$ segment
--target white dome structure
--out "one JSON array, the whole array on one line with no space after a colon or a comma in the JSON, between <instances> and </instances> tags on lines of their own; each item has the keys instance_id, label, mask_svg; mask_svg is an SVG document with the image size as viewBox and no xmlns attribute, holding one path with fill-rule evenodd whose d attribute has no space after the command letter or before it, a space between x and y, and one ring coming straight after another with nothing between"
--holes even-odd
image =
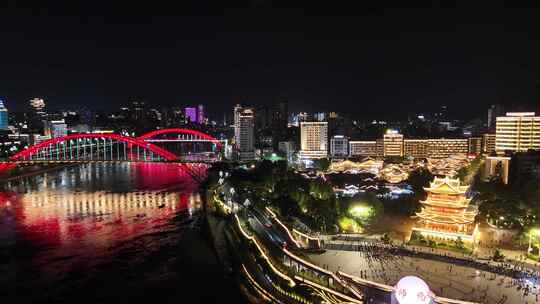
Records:
<instances>
[{"instance_id":1,"label":"white dome structure","mask_svg":"<svg viewBox=\"0 0 540 304\"><path fill-rule=\"evenodd\" d=\"M408 276L401 278L395 287L394 290L395 297L399 304L428 304L432 303L433 294L430 290L428 285L421 279L417 277L413 276Z\"/></svg>"}]
</instances>

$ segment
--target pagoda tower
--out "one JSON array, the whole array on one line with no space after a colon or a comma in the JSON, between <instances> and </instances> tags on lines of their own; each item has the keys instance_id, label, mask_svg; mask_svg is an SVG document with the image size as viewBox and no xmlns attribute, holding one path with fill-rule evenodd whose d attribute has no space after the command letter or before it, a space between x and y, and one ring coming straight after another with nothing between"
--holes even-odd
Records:
<instances>
[{"instance_id":1,"label":"pagoda tower","mask_svg":"<svg viewBox=\"0 0 540 304\"><path fill-rule=\"evenodd\" d=\"M469 205L470 199L466 198L466 193L468 186L461 185L459 179L452 179L448 177L442 178L435 178L428 187L423 188L428 194L426 200L420 202L422 205L422 211L415 214L419 220L413 229L413 233L419 233L427 238L449 240L455 240L459 237L464 241L474 242L477 229L477 225L475 225L475 217L478 213L476 207Z\"/></svg>"}]
</instances>

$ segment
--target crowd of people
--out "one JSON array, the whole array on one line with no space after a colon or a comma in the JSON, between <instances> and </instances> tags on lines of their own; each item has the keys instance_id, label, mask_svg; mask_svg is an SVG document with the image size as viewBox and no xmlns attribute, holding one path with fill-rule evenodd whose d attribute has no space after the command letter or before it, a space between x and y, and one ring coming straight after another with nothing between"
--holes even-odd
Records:
<instances>
[{"instance_id":1,"label":"crowd of people","mask_svg":"<svg viewBox=\"0 0 540 304\"><path fill-rule=\"evenodd\" d=\"M527 267L524 263L497 262L486 260L481 260L468 256L450 253L428 248L423 248L386 243L373 239L368 239L357 236L343 235L333 237L325 242L325 249L333 250L358 252L362 257L360 267L354 272L361 278L393 286L402 277L406 275L416 275L425 279L437 295L484 303L514 303L519 296L519 303L538 303L538 297L540 293L540 270Z\"/></svg>"}]
</instances>

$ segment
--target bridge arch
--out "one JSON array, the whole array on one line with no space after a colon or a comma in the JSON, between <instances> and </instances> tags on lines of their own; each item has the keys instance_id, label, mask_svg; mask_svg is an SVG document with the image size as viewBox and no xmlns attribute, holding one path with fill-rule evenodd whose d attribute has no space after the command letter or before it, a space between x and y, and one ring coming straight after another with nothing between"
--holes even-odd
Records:
<instances>
[{"instance_id":1,"label":"bridge arch","mask_svg":"<svg viewBox=\"0 0 540 304\"><path fill-rule=\"evenodd\" d=\"M92 133L86 134L73 134L44 141L38 144L29 147L9 157L11 161L16 161L28 159L45 149L49 149L51 147L58 147L58 144L69 142L71 146L71 140L88 139L108 139L123 143L131 146L135 146L151 152L169 161L175 160L178 158L175 154L153 144L135 138L127 137L116 134L98 134Z\"/></svg>"},{"instance_id":2,"label":"bridge arch","mask_svg":"<svg viewBox=\"0 0 540 304\"><path fill-rule=\"evenodd\" d=\"M161 129L149 132L137 137L138 140L144 141L163 134L186 134L194 136L201 139L206 140L211 142L221 149L222 148L222 144L219 140L214 137L200 131L190 129L182 128L169 128L165 129Z\"/></svg>"}]
</instances>

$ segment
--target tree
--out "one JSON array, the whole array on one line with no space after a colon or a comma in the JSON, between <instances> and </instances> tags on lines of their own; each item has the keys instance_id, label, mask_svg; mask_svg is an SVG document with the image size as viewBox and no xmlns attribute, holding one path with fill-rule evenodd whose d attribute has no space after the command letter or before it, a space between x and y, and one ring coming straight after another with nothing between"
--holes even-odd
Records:
<instances>
[{"instance_id":1,"label":"tree","mask_svg":"<svg viewBox=\"0 0 540 304\"><path fill-rule=\"evenodd\" d=\"M369 225L378 218L384 213L384 207L381 201L372 193L363 193L355 195L353 198L349 199L345 198L340 201L340 205L341 213L353 218L357 221L364 226Z\"/></svg>"},{"instance_id":2,"label":"tree","mask_svg":"<svg viewBox=\"0 0 540 304\"><path fill-rule=\"evenodd\" d=\"M408 177L407 181L413 188L415 192L419 192L423 193L423 187L424 187L428 186L431 181L433 180L434 176L428 169L422 168L418 168L410 173L409 177Z\"/></svg>"},{"instance_id":3,"label":"tree","mask_svg":"<svg viewBox=\"0 0 540 304\"><path fill-rule=\"evenodd\" d=\"M503 261L505 257L499 249L495 249L494 255L492 257L493 260L499 262L499 261Z\"/></svg>"},{"instance_id":4,"label":"tree","mask_svg":"<svg viewBox=\"0 0 540 304\"><path fill-rule=\"evenodd\" d=\"M321 171L326 171L328 168L330 164L330 160L326 158L325 158L314 159L313 164L314 168Z\"/></svg>"},{"instance_id":5,"label":"tree","mask_svg":"<svg viewBox=\"0 0 540 304\"><path fill-rule=\"evenodd\" d=\"M465 247L464 243L461 237L458 236L456 240L454 242L455 247L459 249L464 249Z\"/></svg>"}]
</instances>

